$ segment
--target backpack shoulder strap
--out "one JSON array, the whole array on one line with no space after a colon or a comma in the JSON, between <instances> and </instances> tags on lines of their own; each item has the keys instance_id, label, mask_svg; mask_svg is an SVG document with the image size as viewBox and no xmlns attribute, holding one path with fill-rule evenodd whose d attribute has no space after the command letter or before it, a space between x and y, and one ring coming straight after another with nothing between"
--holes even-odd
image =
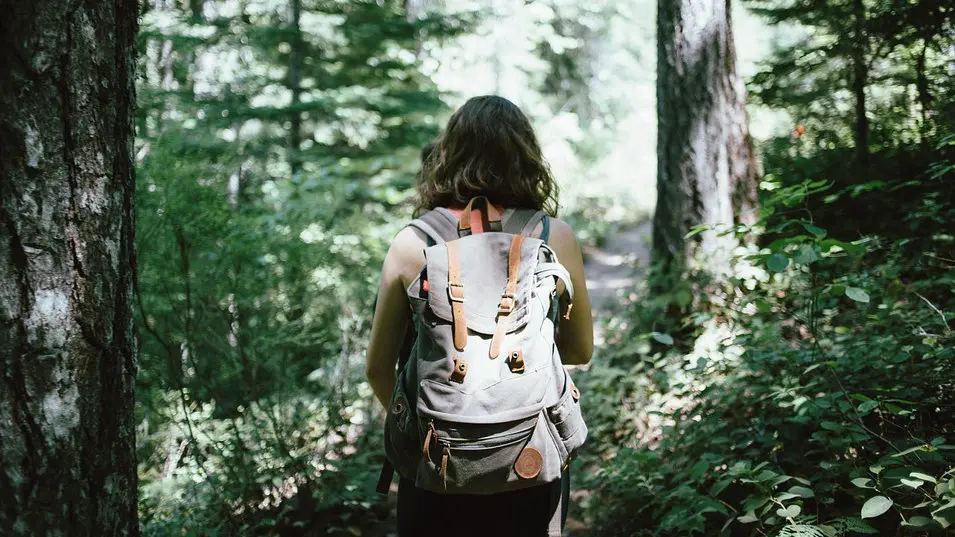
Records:
<instances>
[{"instance_id":1,"label":"backpack shoulder strap","mask_svg":"<svg viewBox=\"0 0 955 537\"><path fill-rule=\"evenodd\" d=\"M508 233L530 236L539 223L544 219L546 227L546 214L541 211L530 209L516 209L504 220L502 230ZM546 241L542 233L542 239Z\"/></svg>"},{"instance_id":2,"label":"backpack shoulder strap","mask_svg":"<svg viewBox=\"0 0 955 537\"><path fill-rule=\"evenodd\" d=\"M458 220L449 212L441 208L437 208L426 212L408 224L408 226L416 228L425 234L428 238L430 244L435 244L447 242L458 238Z\"/></svg>"}]
</instances>

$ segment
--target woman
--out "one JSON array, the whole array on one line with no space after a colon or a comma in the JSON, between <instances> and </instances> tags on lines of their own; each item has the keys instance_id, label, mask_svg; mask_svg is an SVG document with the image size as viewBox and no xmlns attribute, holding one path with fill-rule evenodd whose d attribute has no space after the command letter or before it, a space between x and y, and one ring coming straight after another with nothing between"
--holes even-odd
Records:
<instances>
[{"instance_id":1,"label":"woman","mask_svg":"<svg viewBox=\"0 0 955 537\"><path fill-rule=\"evenodd\" d=\"M433 146L423 151L424 167L417 181L418 211L444 207L458 214L471 198L483 196L501 212L519 208L542 210L552 215L557 211L556 184L542 156L540 147L529 121L516 105L499 96L482 96L471 99L452 115L444 132ZM499 537L514 535L544 535L560 495L566 498L569 488L566 474L560 482L488 496L439 494L416 488L413 482L402 479L399 483L398 504L398 524L400 537L435 535L492 535ZM387 408L395 386L398 352L411 316L406 290L424 266L427 238L415 228L406 227L395 238L386 255L367 355L367 376L378 400ZM585 281L580 247L571 228L564 221L549 217L547 241L569 273L575 290L573 315L561 324L556 345L564 364L587 364L594 348L591 312ZM533 233L539 237L545 228L543 221Z\"/></svg>"}]
</instances>

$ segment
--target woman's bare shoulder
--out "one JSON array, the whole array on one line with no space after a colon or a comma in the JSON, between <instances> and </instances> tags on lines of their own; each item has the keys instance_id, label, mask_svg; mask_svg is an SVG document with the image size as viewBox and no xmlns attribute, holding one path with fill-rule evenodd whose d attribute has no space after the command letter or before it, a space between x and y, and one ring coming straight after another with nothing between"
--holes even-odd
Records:
<instances>
[{"instance_id":1,"label":"woman's bare shoulder","mask_svg":"<svg viewBox=\"0 0 955 537\"><path fill-rule=\"evenodd\" d=\"M548 242L556 249L560 250L577 251L579 252L580 248L575 234L571 226L564 220L554 217L550 217L550 236Z\"/></svg>"},{"instance_id":2,"label":"woman's bare shoulder","mask_svg":"<svg viewBox=\"0 0 955 537\"><path fill-rule=\"evenodd\" d=\"M384 262L383 273L398 276L406 284L410 284L417 273L425 263L424 250L427 244L425 235L415 228L408 226L399 231L391 243Z\"/></svg>"}]
</instances>

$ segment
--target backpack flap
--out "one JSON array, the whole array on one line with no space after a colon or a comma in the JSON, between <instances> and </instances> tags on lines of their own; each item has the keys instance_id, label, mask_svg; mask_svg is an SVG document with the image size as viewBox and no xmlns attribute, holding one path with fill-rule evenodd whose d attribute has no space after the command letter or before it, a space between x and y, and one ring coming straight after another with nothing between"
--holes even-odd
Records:
<instances>
[{"instance_id":1,"label":"backpack flap","mask_svg":"<svg viewBox=\"0 0 955 537\"><path fill-rule=\"evenodd\" d=\"M508 258L513 235L504 233L491 232L468 236L454 241L458 259L460 282L452 282L460 285L449 286L448 243L430 246L425 250L429 288L427 295L428 306L435 316L448 322L454 319L452 293L457 297L463 296L463 308L466 325L470 331L489 336L494 333L498 322L498 309L508 281ZM504 329L508 334L524 326L528 319L528 306L538 260L538 252L544 242L533 238L525 238L520 251L520 264L513 306L505 324Z\"/></svg>"}]
</instances>

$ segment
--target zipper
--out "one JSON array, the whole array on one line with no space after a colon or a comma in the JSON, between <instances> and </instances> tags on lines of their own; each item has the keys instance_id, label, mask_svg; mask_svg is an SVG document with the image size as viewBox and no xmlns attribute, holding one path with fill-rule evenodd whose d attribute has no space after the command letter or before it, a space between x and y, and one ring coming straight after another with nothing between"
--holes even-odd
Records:
<instances>
[{"instance_id":1,"label":"zipper","mask_svg":"<svg viewBox=\"0 0 955 537\"><path fill-rule=\"evenodd\" d=\"M463 451L476 450L508 446L526 439L533 431L536 426L536 424L527 428L512 432L502 433L484 438L478 441L456 438L442 438L439 440L450 448Z\"/></svg>"}]
</instances>

